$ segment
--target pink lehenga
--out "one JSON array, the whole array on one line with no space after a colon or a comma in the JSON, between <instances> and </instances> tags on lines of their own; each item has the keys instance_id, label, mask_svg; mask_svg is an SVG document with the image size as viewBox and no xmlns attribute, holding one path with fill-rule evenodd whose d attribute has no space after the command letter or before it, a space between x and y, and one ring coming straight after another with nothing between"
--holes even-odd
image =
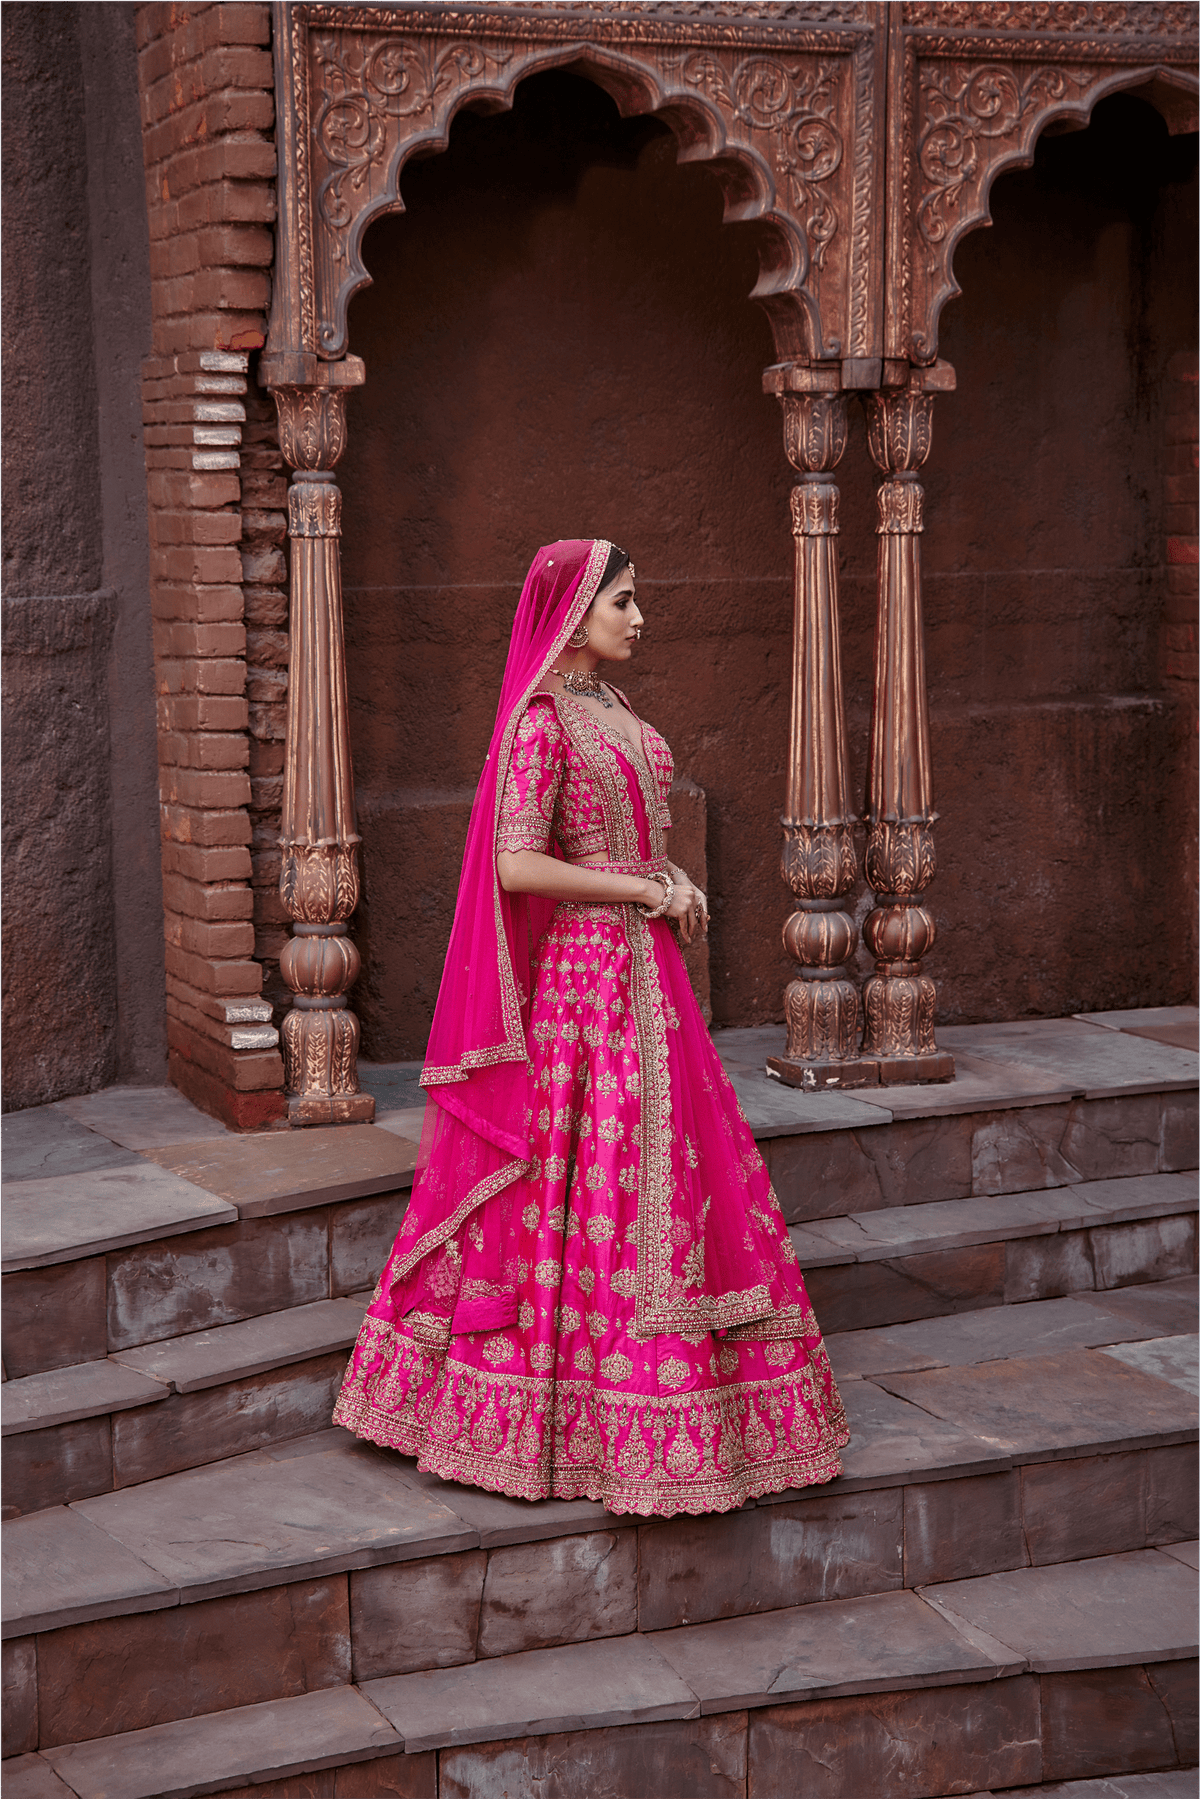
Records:
<instances>
[{"instance_id":1,"label":"pink lehenga","mask_svg":"<svg viewBox=\"0 0 1200 1799\"><path fill-rule=\"evenodd\" d=\"M819 1330L766 1169L696 1004L671 925L628 905L541 902L504 894L494 872L499 850L538 849L577 862L603 853L611 870L645 875L664 869L672 757L661 737L643 722L639 750L573 698L540 686L596 591L610 545L585 539L547 546L532 566L518 615L497 727L473 814L459 902L423 1082L431 1093L413 1197L359 1334L333 1419L446 1478L528 1499L589 1496L617 1512L664 1515L733 1509L751 1496L833 1479L849 1432Z\"/></svg>"}]
</instances>

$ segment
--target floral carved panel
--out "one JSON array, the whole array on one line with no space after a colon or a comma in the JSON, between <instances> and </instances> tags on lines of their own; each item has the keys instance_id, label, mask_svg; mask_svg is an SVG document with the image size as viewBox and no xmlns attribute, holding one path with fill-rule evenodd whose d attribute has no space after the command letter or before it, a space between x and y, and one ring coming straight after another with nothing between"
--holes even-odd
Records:
<instances>
[{"instance_id":1,"label":"floral carved panel","mask_svg":"<svg viewBox=\"0 0 1200 1799\"><path fill-rule=\"evenodd\" d=\"M929 4L929 0L905 0L894 27L889 84L888 254L886 356L926 364L936 359L938 323L943 306L960 291L952 273L953 251L966 232L990 222L987 195L1002 170L1030 164L1038 135L1056 119L1086 123L1097 100L1119 89L1145 92L1163 107L1171 125L1184 124L1196 91L1196 11L1190 4L1082 4L1045 0Z\"/></svg>"},{"instance_id":2,"label":"floral carved panel","mask_svg":"<svg viewBox=\"0 0 1200 1799\"><path fill-rule=\"evenodd\" d=\"M281 251L287 262L273 317L271 351L337 359L347 352L347 302L369 278L361 253L365 228L380 211L401 209L402 167L412 154L446 147L454 114L464 106L495 111L510 107L519 81L542 70L572 68L607 89L623 115L656 114L674 131L682 160L709 160L725 192L727 219L760 222L760 279L754 293L771 317L781 359L822 361L879 355L882 320L878 276L871 260L882 217L882 158L876 109L883 84L881 9L857 3L808 8L811 23L783 25L664 7L623 16L581 6L546 9L365 8L299 3L275 9L281 128Z\"/></svg>"}]
</instances>

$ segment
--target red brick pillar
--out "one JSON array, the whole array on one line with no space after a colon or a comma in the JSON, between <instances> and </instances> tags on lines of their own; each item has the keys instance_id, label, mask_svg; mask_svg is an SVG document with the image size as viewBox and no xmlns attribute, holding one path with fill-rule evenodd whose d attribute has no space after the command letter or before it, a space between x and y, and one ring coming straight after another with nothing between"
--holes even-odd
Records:
<instances>
[{"instance_id":1,"label":"red brick pillar","mask_svg":"<svg viewBox=\"0 0 1200 1799\"><path fill-rule=\"evenodd\" d=\"M1197 969L1196 895L1200 882L1200 857L1198 853L1197 784L1200 775L1198 687L1199 664L1197 627L1198 581L1197 494L1198 466L1198 358L1195 350L1174 355L1167 367L1165 505L1167 590L1162 639L1162 670L1164 685L1185 710L1188 737L1186 838L1184 845L1184 868L1189 900L1184 912L1189 941L1188 966Z\"/></svg>"},{"instance_id":2,"label":"red brick pillar","mask_svg":"<svg viewBox=\"0 0 1200 1799\"><path fill-rule=\"evenodd\" d=\"M265 343L275 208L274 104L269 11L266 4L139 6L137 24L150 242L153 351L144 364L144 399L159 746L170 1070L176 1084L206 1110L240 1128L261 1125L284 1116L282 1061L255 951L251 867L253 765L247 686L244 544L252 561L274 529L264 517L277 497L263 491L262 467L247 469L251 520L244 519L243 456L250 354ZM250 570L258 605L264 584L257 565Z\"/></svg>"}]
</instances>

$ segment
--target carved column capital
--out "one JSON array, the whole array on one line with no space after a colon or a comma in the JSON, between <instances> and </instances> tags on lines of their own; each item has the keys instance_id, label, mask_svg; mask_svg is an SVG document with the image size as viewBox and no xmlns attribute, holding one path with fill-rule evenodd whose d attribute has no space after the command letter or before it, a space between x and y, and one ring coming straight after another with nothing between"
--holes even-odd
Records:
<instances>
[{"instance_id":1,"label":"carved column capital","mask_svg":"<svg viewBox=\"0 0 1200 1799\"><path fill-rule=\"evenodd\" d=\"M872 392L863 396L870 452L877 467L886 474L914 471L923 465L931 448L933 393L912 388Z\"/></svg>"},{"instance_id":2,"label":"carved column capital","mask_svg":"<svg viewBox=\"0 0 1200 1799\"><path fill-rule=\"evenodd\" d=\"M923 508L924 491L920 484L910 477L883 481L877 491L879 522L876 528L878 535L900 535L911 536L924 533Z\"/></svg>"},{"instance_id":3,"label":"carved column capital","mask_svg":"<svg viewBox=\"0 0 1200 1799\"><path fill-rule=\"evenodd\" d=\"M343 453L346 440L346 388L341 386L276 386L271 389L276 404L280 434L280 446L285 459L295 471L333 470Z\"/></svg>"},{"instance_id":4,"label":"carved column capital","mask_svg":"<svg viewBox=\"0 0 1200 1799\"><path fill-rule=\"evenodd\" d=\"M792 531L794 538L839 535L839 490L835 485L809 479L792 489L791 498Z\"/></svg>"},{"instance_id":5,"label":"carved column capital","mask_svg":"<svg viewBox=\"0 0 1200 1799\"><path fill-rule=\"evenodd\" d=\"M785 450L790 463L799 474L821 473L833 470L841 460L845 447L848 429L847 396L843 393L805 393L785 392L778 396L783 409Z\"/></svg>"},{"instance_id":6,"label":"carved column capital","mask_svg":"<svg viewBox=\"0 0 1200 1799\"><path fill-rule=\"evenodd\" d=\"M288 493L288 531L291 538L316 537L341 537L341 492L332 481L322 482L304 479L307 471L299 471L294 477Z\"/></svg>"}]
</instances>

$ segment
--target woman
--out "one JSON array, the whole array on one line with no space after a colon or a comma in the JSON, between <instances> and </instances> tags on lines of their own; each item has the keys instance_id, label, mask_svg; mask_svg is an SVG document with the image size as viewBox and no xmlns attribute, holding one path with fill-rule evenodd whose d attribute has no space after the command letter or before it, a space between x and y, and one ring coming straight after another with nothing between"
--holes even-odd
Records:
<instances>
[{"instance_id":1,"label":"woman","mask_svg":"<svg viewBox=\"0 0 1200 1799\"><path fill-rule=\"evenodd\" d=\"M333 1418L360 1435L411 1455L440 1476L525 1498L588 1496L619 1512L663 1515L732 1509L754 1495L834 1478L848 1433L829 1363L769 1178L697 1007L676 941L707 930L706 898L663 853L673 763L667 746L595 672L600 661L628 661L642 628L630 559L605 540L570 540L541 548L526 580L512 634L496 727L472 812L457 907L422 1080L430 1096L412 1200L357 1342Z\"/></svg>"}]
</instances>

